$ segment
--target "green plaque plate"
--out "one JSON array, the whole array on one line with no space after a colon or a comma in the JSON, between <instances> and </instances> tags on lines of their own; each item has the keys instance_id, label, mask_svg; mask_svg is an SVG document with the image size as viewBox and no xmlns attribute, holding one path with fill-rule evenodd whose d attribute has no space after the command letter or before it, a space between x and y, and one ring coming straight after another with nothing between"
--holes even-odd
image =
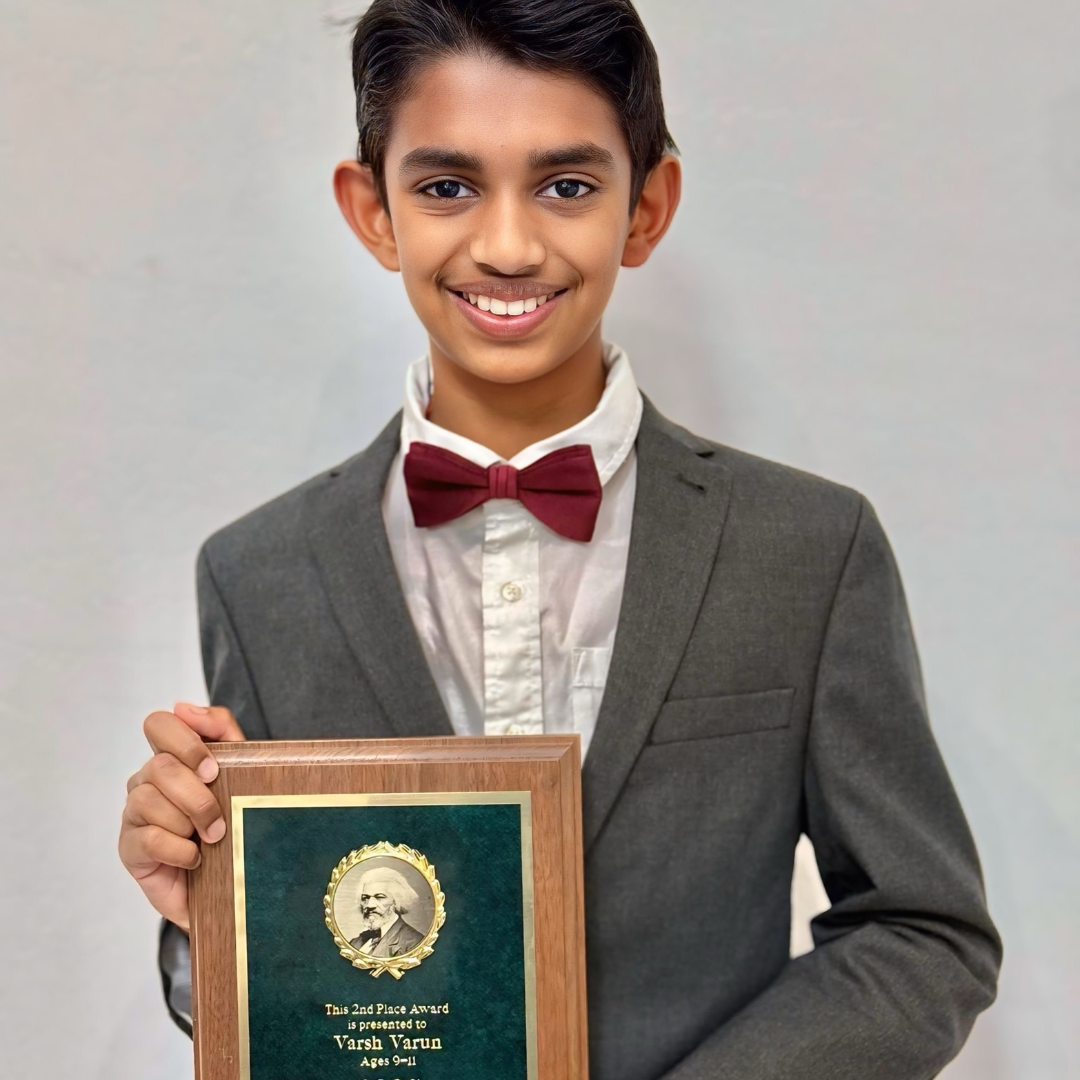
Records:
<instances>
[{"instance_id":1,"label":"green plaque plate","mask_svg":"<svg viewBox=\"0 0 1080 1080\"><path fill-rule=\"evenodd\" d=\"M536 1058L531 797L528 791L338 795L238 795L231 797L240 1077L247 1080L536 1080Z\"/></svg>"}]
</instances>

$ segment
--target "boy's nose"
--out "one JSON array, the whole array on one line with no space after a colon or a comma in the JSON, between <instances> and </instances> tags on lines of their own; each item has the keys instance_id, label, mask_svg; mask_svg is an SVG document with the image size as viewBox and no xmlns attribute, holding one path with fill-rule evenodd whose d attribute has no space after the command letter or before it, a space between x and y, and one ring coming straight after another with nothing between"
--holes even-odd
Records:
<instances>
[{"instance_id":1,"label":"boy's nose","mask_svg":"<svg viewBox=\"0 0 1080 1080\"><path fill-rule=\"evenodd\" d=\"M534 273L546 259L546 248L536 231L532 215L516 199L504 198L491 201L477 222L478 228L470 243L470 254L475 263L487 272L502 275L520 275Z\"/></svg>"}]
</instances>

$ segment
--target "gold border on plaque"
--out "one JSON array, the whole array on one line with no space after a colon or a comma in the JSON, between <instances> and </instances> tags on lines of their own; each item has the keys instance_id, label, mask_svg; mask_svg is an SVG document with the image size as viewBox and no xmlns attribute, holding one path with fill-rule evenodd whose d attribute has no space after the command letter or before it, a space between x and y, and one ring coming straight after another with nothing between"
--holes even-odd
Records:
<instances>
[{"instance_id":1,"label":"gold border on plaque","mask_svg":"<svg viewBox=\"0 0 1080 1080\"><path fill-rule=\"evenodd\" d=\"M302 808L364 806L515 804L520 807L524 982L527 1080L537 1080L536 1005L531 799L531 791L490 791L486 792L407 792L359 794L263 795L231 796L231 810L238 1017L238 1052L240 1080L250 1080L250 1055L247 972L246 892L244 864L243 810L249 808Z\"/></svg>"},{"instance_id":2,"label":"gold border on plaque","mask_svg":"<svg viewBox=\"0 0 1080 1080\"><path fill-rule=\"evenodd\" d=\"M404 845L394 845L385 840L350 852L340 861L333 871L324 900L324 922L330 931L342 957L350 961L353 967L368 971L376 978L386 971L396 980L401 979L403 972L419 965L423 959L431 955L439 930L445 922L445 898L435 874L434 868L421 853ZM415 947L398 956L380 957L365 953L353 947L339 927L334 911L334 900L339 884L346 874L365 861L377 857L395 858L405 862L419 872L431 890L434 904L433 920L427 932Z\"/></svg>"}]
</instances>

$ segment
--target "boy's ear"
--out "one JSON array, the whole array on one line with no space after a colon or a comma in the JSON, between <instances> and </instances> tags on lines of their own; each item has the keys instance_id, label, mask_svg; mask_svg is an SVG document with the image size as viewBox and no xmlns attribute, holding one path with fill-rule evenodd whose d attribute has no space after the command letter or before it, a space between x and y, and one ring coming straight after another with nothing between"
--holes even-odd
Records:
<instances>
[{"instance_id":1,"label":"boy's ear","mask_svg":"<svg viewBox=\"0 0 1080 1080\"><path fill-rule=\"evenodd\" d=\"M631 217L629 233L625 242L621 265L628 267L635 267L644 264L654 248L667 231L679 202L681 191L681 166L678 158L667 153L654 168L646 180L638 203Z\"/></svg>"},{"instance_id":2,"label":"boy's ear","mask_svg":"<svg viewBox=\"0 0 1080 1080\"><path fill-rule=\"evenodd\" d=\"M335 197L343 215L353 231L384 268L394 271L401 270L390 216L382 204L370 167L351 160L344 160L336 167L333 179Z\"/></svg>"}]
</instances>

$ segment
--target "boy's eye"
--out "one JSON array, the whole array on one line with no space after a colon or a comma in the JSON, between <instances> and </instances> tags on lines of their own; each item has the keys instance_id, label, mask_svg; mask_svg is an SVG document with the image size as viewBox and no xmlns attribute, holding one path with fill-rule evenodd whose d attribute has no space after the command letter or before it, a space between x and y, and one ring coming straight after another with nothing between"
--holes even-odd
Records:
<instances>
[{"instance_id":1,"label":"boy's eye","mask_svg":"<svg viewBox=\"0 0 1080 1080\"><path fill-rule=\"evenodd\" d=\"M582 181L570 179L563 179L554 182L542 191L541 195L563 199L570 199L579 198L592 192L592 186Z\"/></svg>"},{"instance_id":2,"label":"boy's eye","mask_svg":"<svg viewBox=\"0 0 1080 1080\"><path fill-rule=\"evenodd\" d=\"M423 193L430 194L437 198L444 199L453 199L468 196L472 192L466 185L458 181L450 180L441 180L432 183L421 189Z\"/></svg>"}]
</instances>

